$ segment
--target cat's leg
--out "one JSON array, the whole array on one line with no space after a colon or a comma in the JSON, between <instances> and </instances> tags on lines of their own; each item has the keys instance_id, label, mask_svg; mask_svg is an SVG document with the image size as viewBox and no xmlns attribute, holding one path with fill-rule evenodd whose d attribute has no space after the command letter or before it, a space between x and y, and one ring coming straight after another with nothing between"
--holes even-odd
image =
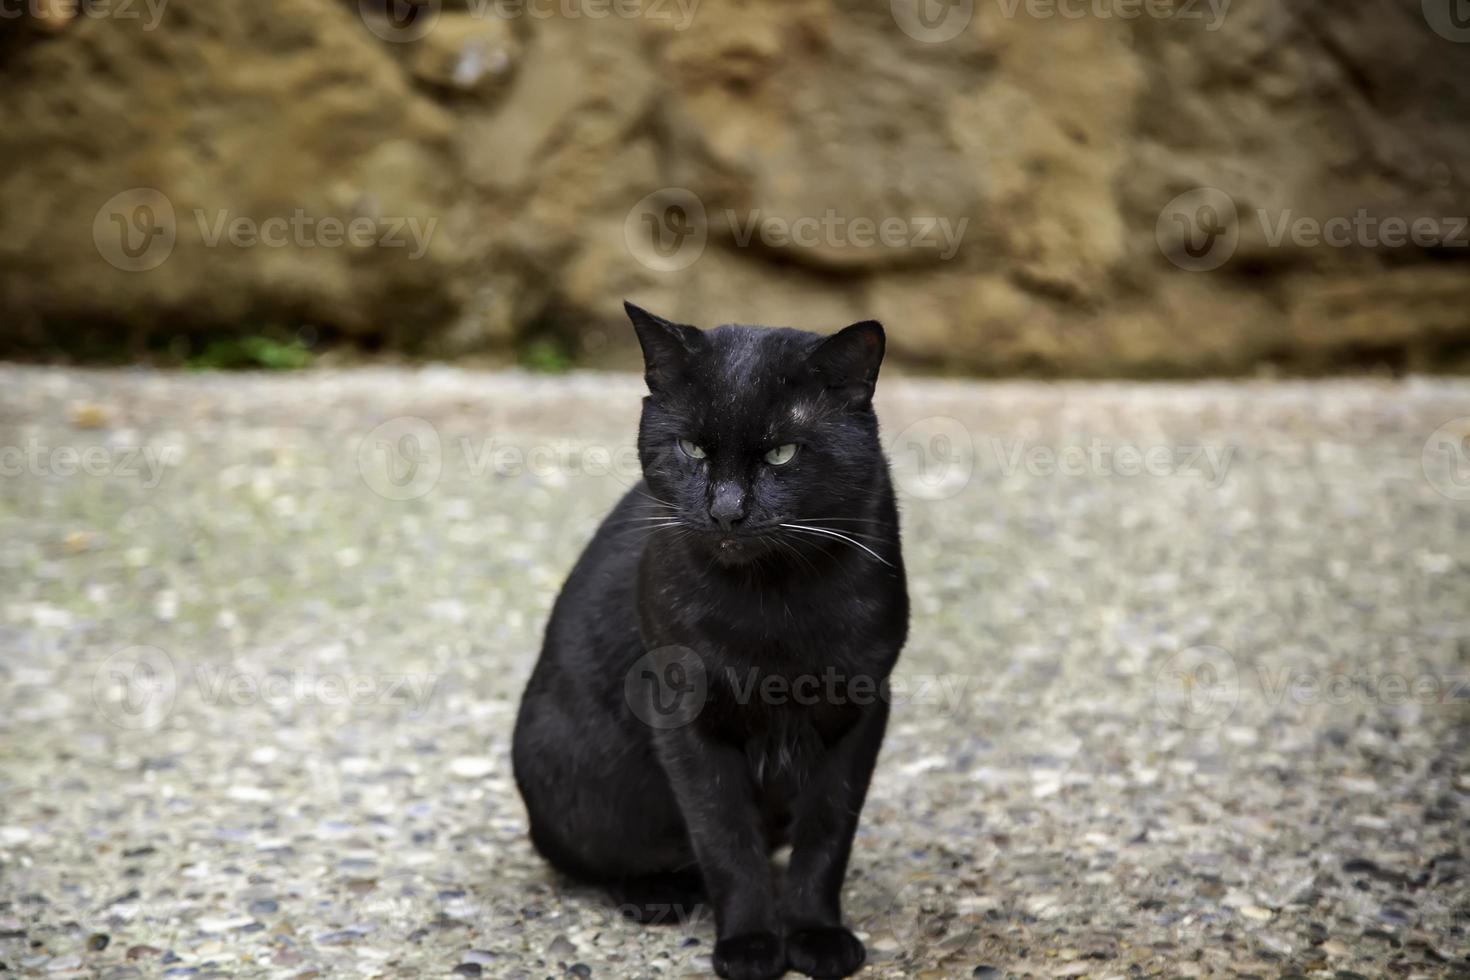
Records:
<instances>
[{"instance_id":1,"label":"cat's leg","mask_svg":"<svg viewBox=\"0 0 1470 980\"><path fill-rule=\"evenodd\" d=\"M772 980L786 971L786 957L775 902L766 836L745 754L740 747L712 739L693 725L658 733L656 749L681 810L715 916L717 939L712 960L717 973L729 980Z\"/></svg>"},{"instance_id":2,"label":"cat's leg","mask_svg":"<svg viewBox=\"0 0 1470 980\"><path fill-rule=\"evenodd\" d=\"M842 735L815 764L810 778L797 801L791 855L783 898L783 913L789 967L814 978L845 977L860 969L867 954L860 940L841 923L841 892L856 827L886 726L888 705L881 700L864 708L857 722Z\"/></svg>"}]
</instances>

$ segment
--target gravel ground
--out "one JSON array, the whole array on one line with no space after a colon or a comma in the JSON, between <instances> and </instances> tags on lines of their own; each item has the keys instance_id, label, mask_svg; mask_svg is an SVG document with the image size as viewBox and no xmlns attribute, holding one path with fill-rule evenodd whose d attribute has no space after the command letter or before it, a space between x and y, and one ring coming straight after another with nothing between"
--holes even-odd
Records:
<instances>
[{"instance_id":1,"label":"gravel ground","mask_svg":"<svg viewBox=\"0 0 1470 980\"><path fill-rule=\"evenodd\" d=\"M298 976L674 977L707 975L713 928L705 918L655 930L623 922L598 894L558 881L531 851L509 768L510 723L557 586L600 516L626 485L640 386L634 377L369 370L272 377L0 368L0 962L23 976ZM1470 383L1445 381L1140 385L975 384L888 380L879 402L902 493L914 621L890 729L848 878L847 912L870 946L869 977L1470 976L1470 576Z\"/></svg>"}]
</instances>

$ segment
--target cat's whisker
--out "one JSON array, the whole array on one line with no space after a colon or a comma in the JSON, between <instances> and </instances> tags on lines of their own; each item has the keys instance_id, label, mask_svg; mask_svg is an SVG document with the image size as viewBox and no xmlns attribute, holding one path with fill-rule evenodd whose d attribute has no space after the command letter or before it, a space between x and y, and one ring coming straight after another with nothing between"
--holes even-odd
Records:
<instances>
[{"instance_id":1,"label":"cat's whisker","mask_svg":"<svg viewBox=\"0 0 1470 980\"><path fill-rule=\"evenodd\" d=\"M805 520L822 521L831 521L853 523L866 523L881 526L893 526L893 522L879 520L870 518L854 517L834 517L810 516L803 519Z\"/></svg>"},{"instance_id":2,"label":"cat's whisker","mask_svg":"<svg viewBox=\"0 0 1470 980\"><path fill-rule=\"evenodd\" d=\"M888 537L856 531L845 531L841 532L857 538L862 538L880 543L885 543L892 539ZM809 529L816 530L832 530L819 525L797 524L794 521L792 525L782 525L785 526L798 526Z\"/></svg>"},{"instance_id":3,"label":"cat's whisker","mask_svg":"<svg viewBox=\"0 0 1470 980\"><path fill-rule=\"evenodd\" d=\"M668 521L661 524L639 524L623 525L617 529L619 533L624 533L632 531L654 531L671 528L683 528L687 530L687 525L680 521Z\"/></svg>"},{"instance_id":4,"label":"cat's whisker","mask_svg":"<svg viewBox=\"0 0 1470 980\"><path fill-rule=\"evenodd\" d=\"M651 501L673 509L674 505L670 502L662 499L634 486L631 491Z\"/></svg>"},{"instance_id":5,"label":"cat's whisker","mask_svg":"<svg viewBox=\"0 0 1470 980\"><path fill-rule=\"evenodd\" d=\"M823 535L844 541L862 550L876 560L888 567L894 567L891 563L867 546L843 533L827 528L822 528L786 523L780 523L780 527L799 532Z\"/></svg>"}]
</instances>

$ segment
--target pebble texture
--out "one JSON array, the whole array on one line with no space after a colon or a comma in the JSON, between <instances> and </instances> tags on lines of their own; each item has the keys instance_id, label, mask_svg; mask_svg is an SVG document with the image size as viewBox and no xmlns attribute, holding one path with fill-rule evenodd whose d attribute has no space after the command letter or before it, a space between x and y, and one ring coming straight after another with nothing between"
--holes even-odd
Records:
<instances>
[{"instance_id":1,"label":"pebble texture","mask_svg":"<svg viewBox=\"0 0 1470 980\"><path fill-rule=\"evenodd\" d=\"M558 881L532 852L508 764L509 727L557 586L600 516L633 477L627 459L642 386L633 377L376 370L274 377L0 369L0 973L50 977L675 977L708 975L713 928L705 917L657 929L624 922L599 894ZM1470 385L1435 381L1163 386L974 384L886 379L880 405L902 495L915 618L888 740L861 828L845 895L875 977L1470 977L1470 771L1470 417Z\"/></svg>"}]
</instances>

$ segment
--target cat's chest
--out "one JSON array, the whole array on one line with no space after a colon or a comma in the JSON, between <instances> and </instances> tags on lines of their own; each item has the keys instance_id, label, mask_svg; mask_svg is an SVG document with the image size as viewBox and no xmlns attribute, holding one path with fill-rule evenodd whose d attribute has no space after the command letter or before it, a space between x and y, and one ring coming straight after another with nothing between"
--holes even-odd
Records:
<instances>
[{"instance_id":1,"label":"cat's chest","mask_svg":"<svg viewBox=\"0 0 1470 980\"><path fill-rule=\"evenodd\" d=\"M872 677L830 664L816 667L776 663L756 664L718 657L707 658L707 705L704 721L726 741L743 744L755 768L773 771L791 770L823 746L836 740L851 726L862 709L885 697L886 691L881 678Z\"/></svg>"},{"instance_id":2,"label":"cat's chest","mask_svg":"<svg viewBox=\"0 0 1470 980\"><path fill-rule=\"evenodd\" d=\"M855 575L808 580L786 579L778 587L712 582L686 570L654 566L640 582L639 616L643 642L651 646L677 645L695 650L711 669L721 671L734 688L753 683L786 687L778 695L795 698L816 684L830 686L833 671L844 683L861 674L879 682L886 676L902 644L907 616L902 579Z\"/></svg>"},{"instance_id":3,"label":"cat's chest","mask_svg":"<svg viewBox=\"0 0 1470 980\"><path fill-rule=\"evenodd\" d=\"M801 589L752 591L728 596L707 592L677 610L688 632L732 658L760 664L813 666L831 662L833 656L860 643L883 617L881 597L814 586Z\"/></svg>"},{"instance_id":4,"label":"cat's chest","mask_svg":"<svg viewBox=\"0 0 1470 980\"><path fill-rule=\"evenodd\" d=\"M788 713L772 716L767 727L749 734L744 740L743 746L752 782L759 787L773 809L779 809L781 801L794 797L802 785L809 781L816 767L820 765L829 737L824 737L815 719L805 714Z\"/></svg>"}]
</instances>

